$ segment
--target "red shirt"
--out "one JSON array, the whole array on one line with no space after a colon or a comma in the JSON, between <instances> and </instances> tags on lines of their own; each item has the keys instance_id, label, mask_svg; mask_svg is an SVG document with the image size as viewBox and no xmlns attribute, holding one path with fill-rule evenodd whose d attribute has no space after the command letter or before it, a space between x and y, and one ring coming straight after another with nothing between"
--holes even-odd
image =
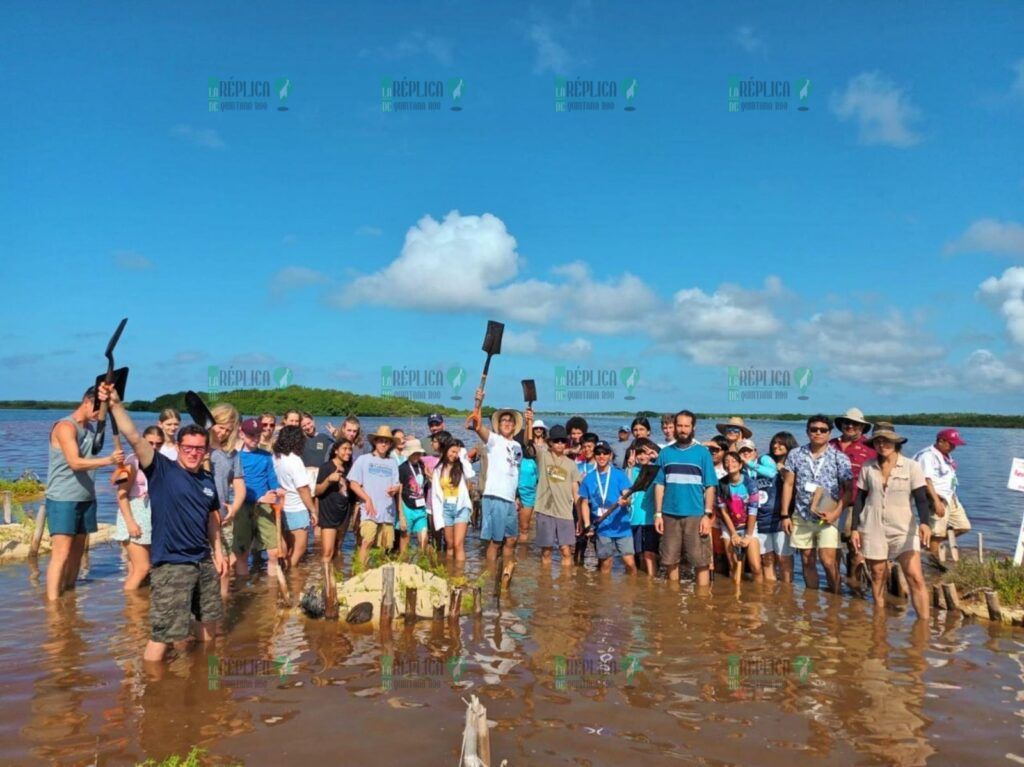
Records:
<instances>
[{"instance_id":1,"label":"red shirt","mask_svg":"<svg viewBox=\"0 0 1024 767\"><path fill-rule=\"evenodd\" d=\"M852 471L851 494L845 505L851 505L856 499L859 491L857 487L858 477L863 466L867 461L877 457L877 453L862 436L858 441L850 442L844 442L839 438L831 439L830 444L846 455L851 464Z\"/></svg>"}]
</instances>

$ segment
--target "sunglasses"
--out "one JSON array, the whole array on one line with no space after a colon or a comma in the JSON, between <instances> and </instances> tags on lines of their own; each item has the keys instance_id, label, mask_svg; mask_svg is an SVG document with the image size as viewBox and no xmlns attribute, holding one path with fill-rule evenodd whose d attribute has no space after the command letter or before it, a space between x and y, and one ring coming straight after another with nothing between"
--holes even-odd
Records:
<instances>
[{"instance_id":1,"label":"sunglasses","mask_svg":"<svg viewBox=\"0 0 1024 767\"><path fill-rule=\"evenodd\" d=\"M709 446L708 448L709 452L714 453L718 453L722 452L722 448L715 446Z\"/></svg>"},{"instance_id":2,"label":"sunglasses","mask_svg":"<svg viewBox=\"0 0 1024 767\"><path fill-rule=\"evenodd\" d=\"M199 455L204 454L207 450L207 446L179 445L179 450L186 453Z\"/></svg>"},{"instance_id":3,"label":"sunglasses","mask_svg":"<svg viewBox=\"0 0 1024 767\"><path fill-rule=\"evenodd\" d=\"M726 434L738 434L742 433L741 429L733 427L734 428L727 428L724 430Z\"/></svg>"},{"instance_id":4,"label":"sunglasses","mask_svg":"<svg viewBox=\"0 0 1024 767\"><path fill-rule=\"evenodd\" d=\"M811 427L807 430L809 434L825 434L830 433L831 429L824 427Z\"/></svg>"},{"instance_id":5,"label":"sunglasses","mask_svg":"<svg viewBox=\"0 0 1024 767\"><path fill-rule=\"evenodd\" d=\"M559 439L554 439L550 440L552 444L567 444L567 440L565 439L557 438Z\"/></svg>"}]
</instances>

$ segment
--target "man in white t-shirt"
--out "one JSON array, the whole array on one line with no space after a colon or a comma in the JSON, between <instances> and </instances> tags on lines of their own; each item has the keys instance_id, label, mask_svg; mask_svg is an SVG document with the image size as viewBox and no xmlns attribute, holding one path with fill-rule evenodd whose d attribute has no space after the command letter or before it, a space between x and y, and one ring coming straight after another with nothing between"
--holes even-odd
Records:
<instances>
[{"instance_id":1,"label":"man in white t-shirt","mask_svg":"<svg viewBox=\"0 0 1024 767\"><path fill-rule=\"evenodd\" d=\"M503 557L506 562L511 562L514 556L514 548L519 532L517 507L515 502L523 453L521 445L512 438L523 428L523 416L515 410L503 409L493 412L491 419L491 429L486 426L477 413L470 417L475 423L475 431L486 446L487 456L487 470L482 500L482 525L480 535L481 539L488 542L486 557L488 561L495 561L504 543ZM483 390L477 392L477 401L483 400Z\"/></svg>"},{"instance_id":2,"label":"man in white t-shirt","mask_svg":"<svg viewBox=\"0 0 1024 767\"><path fill-rule=\"evenodd\" d=\"M935 443L917 453L914 458L920 465L925 476L933 509L931 524L933 532L930 547L933 554L943 560L945 551L940 554L940 545L947 541L955 560L957 559L955 538L970 530L971 524L957 494L958 481L956 471L957 465L951 454L955 449L966 444L956 429L948 428L938 432ZM951 530L954 534L950 542L948 534Z\"/></svg>"}]
</instances>

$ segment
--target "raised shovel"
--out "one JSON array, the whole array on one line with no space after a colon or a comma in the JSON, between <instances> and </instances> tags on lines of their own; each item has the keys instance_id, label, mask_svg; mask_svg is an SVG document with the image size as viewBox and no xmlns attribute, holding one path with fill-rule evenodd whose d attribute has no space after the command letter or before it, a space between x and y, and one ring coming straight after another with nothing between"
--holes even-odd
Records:
<instances>
[{"instance_id":1,"label":"raised shovel","mask_svg":"<svg viewBox=\"0 0 1024 767\"><path fill-rule=\"evenodd\" d=\"M500 354L501 344L504 328L504 324L496 321L488 321L485 337L482 348L487 355L480 382L479 389L481 393L485 386L491 360L494 355ZM467 428L474 428L474 424L479 424L481 410L483 399L478 393L475 398L473 413L468 418L466 424Z\"/></svg>"},{"instance_id":2,"label":"raised shovel","mask_svg":"<svg viewBox=\"0 0 1024 767\"><path fill-rule=\"evenodd\" d=\"M535 381L532 379L525 379L521 381L524 400L527 404L528 409L532 409L533 405L537 398Z\"/></svg>"},{"instance_id":3,"label":"raised shovel","mask_svg":"<svg viewBox=\"0 0 1024 767\"><path fill-rule=\"evenodd\" d=\"M106 348L105 355L108 361L108 370L103 382L114 383L114 370L113 351L122 333L127 322L127 318L123 318L111 338ZM97 435L93 443L92 454L97 456L102 449L104 441L105 424L108 411L108 406L105 401L100 404L96 431Z\"/></svg>"},{"instance_id":4,"label":"raised shovel","mask_svg":"<svg viewBox=\"0 0 1024 767\"><path fill-rule=\"evenodd\" d=\"M186 409L190 416L196 424L208 430L215 424L215 422L211 412L201 398L196 392L190 390L185 393L185 403Z\"/></svg>"},{"instance_id":5,"label":"raised shovel","mask_svg":"<svg viewBox=\"0 0 1024 767\"><path fill-rule=\"evenodd\" d=\"M97 393L101 384L106 383L113 383L120 399L123 403L129 369L126 366L96 377L95 382L95 388ZM122 463L114 471L111 478L111 483L117 485L125 483L131 474L126 464ZM114 438L114 442L116 450L123 450L116 421L111 419L111 427ZM101 409L106 404L104 401L101 405Z\"/></svg>"}]
</instances>

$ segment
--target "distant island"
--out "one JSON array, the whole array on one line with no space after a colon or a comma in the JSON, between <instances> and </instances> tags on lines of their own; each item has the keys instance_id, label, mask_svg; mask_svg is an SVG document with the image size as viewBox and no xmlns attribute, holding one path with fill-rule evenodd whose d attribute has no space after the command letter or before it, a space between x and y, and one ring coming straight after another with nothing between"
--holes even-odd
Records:
<instances>
[{"instance_id":1,"label":"distant island","mask_svg":"<svg viewBox=\"0 0 1024 767\"><path fill-rule=\"evenodd\" d=\"M293 386L269 390L249 389L215 393L199 392L209 404L221 401L231 402L243 415L270 411L281 415L287 408L310 412L320 416L340 417L350 415L377 417L397 417L424 416L434 413L463 418L469 410L446 407L438 403L420 402L398 397L378 397L337 390ZM870 414L864 416L870 421L886 420L898 425L917 425L1004 428L1024 428L1024 416L961 412L948 413ZM128 410L144 412L157 412L169 406L183 412L185 391L160 395L152 400L134 400L127 403ZM754 421L805 421L812 413L734 413L697 413L699 420L723 420L736 415ZM80 403L66 400L0 400L0 409L46 409L73 410ZM635 411L577 412L586 417L616 417L629 420L639 415L649 417L656 430L660 413L650 410ZM577 413L538 408L538 412L548 416L569 416ZM484 406L484 415L491 415L494 406ZM521 409L522 403L513 403ZM829 413L834 417L839 413Z\"/></svg>"}]
</instances>

